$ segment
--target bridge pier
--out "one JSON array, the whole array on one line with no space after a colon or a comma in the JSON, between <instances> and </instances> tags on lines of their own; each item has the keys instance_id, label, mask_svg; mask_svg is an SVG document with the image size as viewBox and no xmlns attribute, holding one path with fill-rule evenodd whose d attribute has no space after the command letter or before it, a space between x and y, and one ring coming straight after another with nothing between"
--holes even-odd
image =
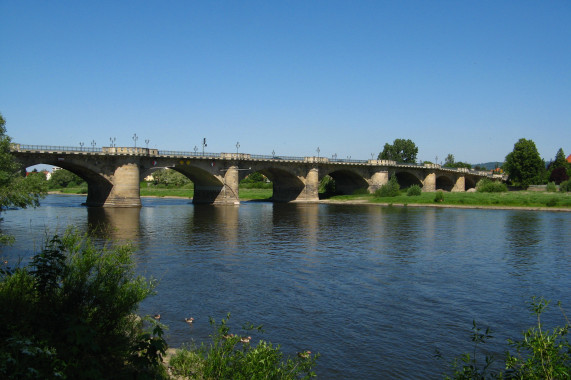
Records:
<instances>
[{"instance_id":1,"label":"bridge pier","mask_svg":"<svg viewBox=\"0 0 571 380\"><path fill-rule=\"evenodd\" d=\"M459 176L456 181L452 190L450 191L455 192L464 192L465 190L465 176Z\"/></svg>"},{"instance_id":2,"label":"bridge pier","mask_svg":"<svg viewBox=\"0 0 571 380\"><path fill-rule=\"evenodd\" d=\"M239 168L237 165L233 165L223 170L223 175L216 175L218 181L206 184L202 184L199 182L195 182L195 187L194 192L193 203L198 204L234 204L239 203Z\"/></svg>"},{"instance_id":3,"label":"bridge pier","mask_svg":"<svg viewBox=\"0 0 571 380\"><path fill-rule=\"evenodd\" d=\"M89 204L98 202L98 196L89 197L91 192L98 195L108 190L100 184L91 184L88 188L88 197L86 205L90 206L117 207L141 207L140 192L140 171L139 166L135 163L127 163L116 168L111 180L112 186L108 192L108 195L103 204ZM90 198L97 202L90 201Z\"/></svg>"},{"instance_id":4,"label":"bridge pier","mask_svg":"<svg viewBox=\"0 0 571 380\"><path fill-rule=\"evenodd\" d=\"M422 191L425 192L432 192L436 191L436 173L434 172L429 172L425 177L423 183Z\"/></svg>"},{"instance_id":5,"label":"bridge pier","mask_svg":"<svg viewBox=\"0 0 571 380\"><path fill-rule=\"evenodd\" d=\"M319 200L319 170L315 167L311 167L308 171L305 177L304 183L304 187L301 193L297 197L293 202L313 202Z\"/></svg>"},{"instance_id":6,"label":"bridge pier","mask_svg":"<svg viewBox=\"0 0 571 380\"><path fill-rule=\"evenodd\" d=\"M371 176L369 183L368 192L372 194L373 194L383 185L389 182L389 175L388 171L380 171L375 173Z\"/></svg>"}]
</instances>

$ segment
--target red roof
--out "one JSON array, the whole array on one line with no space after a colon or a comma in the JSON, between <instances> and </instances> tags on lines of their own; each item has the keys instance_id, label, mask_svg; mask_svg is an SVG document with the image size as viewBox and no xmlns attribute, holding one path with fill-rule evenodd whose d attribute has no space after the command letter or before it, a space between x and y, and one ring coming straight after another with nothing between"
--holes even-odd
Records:
<instances>
[{"instance_id":1,"label":"red roof","mask_svg":"<svg viewBox=\"0 0 571 380\"><path fill-rule=\"evenodd\" d=\"M571 163L571 154L567 157L566 161L567 159L567 162Z\"/></svg>"}]
</instances>

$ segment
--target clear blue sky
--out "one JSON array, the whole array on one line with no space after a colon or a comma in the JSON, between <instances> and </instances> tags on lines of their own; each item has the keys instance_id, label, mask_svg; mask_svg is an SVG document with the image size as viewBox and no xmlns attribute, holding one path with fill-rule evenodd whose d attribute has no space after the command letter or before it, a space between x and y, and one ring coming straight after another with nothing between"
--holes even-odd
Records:
<instances>
[{"instance_id":1,"label":"clear blue sky","mask_svg":"<svg viewBox=\"0 0 571 380\"><path fill-rule=\"evenodd\" d=\"M149 147L190 152L206 138L209 152L236 152L236 141L243 153L303 156L321 155L367 159L397 138L412 139L419 148L418 159L434 161L452 153L458 161L473 163L502 160L520 137L534 140L542 157L549 161L561 146L567 155L571 152L571 1L560 1L208 1L32 1L0 0L0 110L7 122L7 131L16 143L79 146L79 142L108 146L110 137L116 137L117 146L133 146L132 134L139 135L138 146L150 139Z\"/></svg>"}]
</instances>

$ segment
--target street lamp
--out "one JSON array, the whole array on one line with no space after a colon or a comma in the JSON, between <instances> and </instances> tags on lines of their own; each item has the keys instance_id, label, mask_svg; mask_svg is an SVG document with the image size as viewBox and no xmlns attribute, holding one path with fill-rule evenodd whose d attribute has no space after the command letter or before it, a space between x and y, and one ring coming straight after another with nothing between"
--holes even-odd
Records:
<instances>
[{"instance_id":1,"label":"street lamp","mask_svg":"<svg viewBox=\"0 0 571 380\"><path fill-rule=\"evenodd\" d=\"M197 154L198 148L195 144L194 151L195 157Z\"/></svg>"},{"instance_id":2,"label":"street lamp","mask_svg":"<svg viewBox=\"0 0 571 380\"><path fill-rule=\"evenodd\" d=\"M137 133L135 133L132 138L134 142L134 146L135 148L137 147L136 143L137 145L138 136L135 134Z\"/></svg>"},{"instance_id":3,"label":"street lamp","mask_svg":"<svg viewBox=\"0 0 571 380\"><path fill-rule=\"evenodd\" d=\"M202 155L204 155L205 151L205 147L207 146L206 139L207 138L203 138L203 140L202 147L203 147L202 151Z\"/></svg>"},{"instance_id":4,"label":"street lamp","mask_svg":"<svg viewBox=\"0 0 571 380\"><path fill-rule=\"evenodd\" d=\"M332 156L332 157L335 161L337 158L337 153L334 153Z\"/></svg>"},{"instance_id":5,"label":"street lamp","mask_svg":"<svg viewBox=\"0 0 571 380\"><path fill-rule=\"evenodd\" d=\"M110 137L110 143L111 147L115 147L115 143L116 139L115 137Z\"/></svg>"},{"instance_id":6,"label":"street lamp","mask_svg":"<svg viewBox=\"0 0 571 380\"><path fill-rule=\"evenodd\" d=\"M148 145L150 141L150 139L145 139L146 147L148 150Z\"/></svg>"},{"instance_id":7,"label":"street lamp","mask_svg":"<svg viewBox=\"0 0 571 380\"><path fill-rule=\"evenodd\" d=\"M272 157L275 158L275 150L272 150Z\"/></svg>"},{"instance_id":8,"label":"street lamp","mask_svg":"<svg viewBox=\"0 0 571 380\"><path fill-rule=\"evenodd\" d=\"M95 140L92 140L91 145L94 151L96 144Z\"/></svg>"},{"instance_id":9,"label":"street lamp","mask_svg":"<svg viewBox=\"0 0 571 380\"><path fill-rule=\"evenodd\" d=\"M240 145L238 141L236 144L237 154L238 154L239 149Z\"/></svg>"},{"instance_id":10,"label":"street lamp","mask_svg":"<svg viewBox=\"0 0 571 380\"><path fill-rule=\"evenodd\" d=\"M82 142L79 143L80 147L81 152L83 149L84 143Z\"/></svg>"},{"instance_id":11,"label":"street lamp","mask_svg":"<svg viewBox=\"0 0 571 380\"><path fill-rule=\"evenodd\" d=\"M317 154L318 159L319 158L320 150L320 149L318 146L316 150Z\"/></svg>"}]
</instances>

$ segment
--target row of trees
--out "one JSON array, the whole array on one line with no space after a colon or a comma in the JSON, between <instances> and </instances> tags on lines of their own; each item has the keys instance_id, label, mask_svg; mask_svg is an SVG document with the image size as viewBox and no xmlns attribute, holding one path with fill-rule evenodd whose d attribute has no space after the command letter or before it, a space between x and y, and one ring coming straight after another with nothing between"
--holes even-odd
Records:
<instances>
[{"instance_id":1,"label":"row of trees","mask_svg":"<svg viewBox=\"0 0 571 380\"><path fill-rule=\"evenodd\" d=\"M541 158L533 141L522 138L515 143L513 151L506 156L504 164L502 168L508 175L508 180L511 185L516 187L525 188L531 185L537 185L552 182L559 184L568 180L571 175L571 165L567 162L562 147L557 151L555 159L546 166L545 161ZM415 163L417 159L418 148L414 142L409 139L395 139L392 144L386 143L382 151L378 156L378 159L385 159L405 163ZM455 161L454 155L448 154L445 159L443 166L453 168L465 168L472 169L471 165L465 162ZM424 163L430 163L428 160Z\"/></svg>"}]
</instances>

